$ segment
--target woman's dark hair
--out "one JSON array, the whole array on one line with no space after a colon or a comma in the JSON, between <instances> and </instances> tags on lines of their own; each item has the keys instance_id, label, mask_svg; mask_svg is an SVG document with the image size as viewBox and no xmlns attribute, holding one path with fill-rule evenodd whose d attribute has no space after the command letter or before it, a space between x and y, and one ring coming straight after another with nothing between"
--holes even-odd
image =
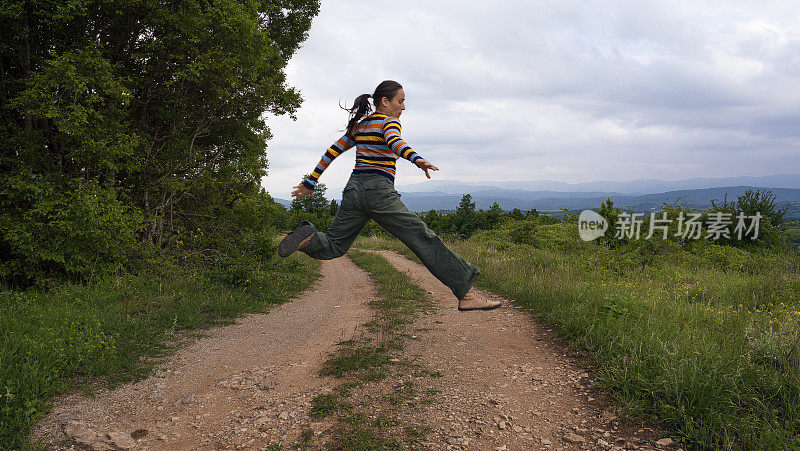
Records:
<instances>
[{"instance_id":1,"label":"woman's dark hair","mask_svg":"<svg viewBox=\"0 0 800 451\"><path fill-rule=\"evenodd\" d=\"M349 112L350 116L347 126L347 134L354 137L355 128L359 121L371 113L372 108L369 104L369 97L373 97L373 105L377 108L380 104L381 99L385 97L389 99L393 99L397 91L403 87L397 82L390 80L385 80L378 85L372 95L368 94L363 94L357 97L354 102L352 108L342 108Z\"/></svg>"}]
</instances>

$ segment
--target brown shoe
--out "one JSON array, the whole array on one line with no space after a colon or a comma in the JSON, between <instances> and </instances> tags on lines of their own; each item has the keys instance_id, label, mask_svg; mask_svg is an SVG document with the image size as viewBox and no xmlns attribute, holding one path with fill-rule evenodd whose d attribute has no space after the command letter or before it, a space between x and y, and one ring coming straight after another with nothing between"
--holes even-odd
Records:
<instances>
[{"instance_id":1,"label":"brown shoe","mask_svg":"<svg viewBox=\"0 0 800 451\"><path fill-rule=\"evenodd\" d=\"M474 290L470 290L459 302L458 309L459 311L482 310L491 310L500 307L501 302L487 300L477 295Z\"/></svg>"}]
</instances>

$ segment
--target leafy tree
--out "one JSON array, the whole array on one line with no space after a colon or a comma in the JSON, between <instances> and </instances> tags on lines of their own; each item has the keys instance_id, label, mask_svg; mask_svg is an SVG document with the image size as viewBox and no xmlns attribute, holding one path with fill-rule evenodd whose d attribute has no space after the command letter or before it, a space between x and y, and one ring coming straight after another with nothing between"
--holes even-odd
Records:
<instances>
[{"instance_id":1,"label":"leafy tree","mask_svg":"<svg viewBox=\"0 0 800 451\"><path fill-rule=\"evenodd\" d=\"M525 213L526 218L531 219L538 219L540 215L538 211L534 208L527 211Z\"/></svg>"},{"instance_id":2,"label":"leafy tree","mask_svg":"<svg viewBox=\"0 0 800 451\"><path fill-rule=\"evenodd\" d=\"M476 208L476 204L473 202L470 194L464 194L455 212L456 215L467 216L475 212Z\"/></svg>"},{"instance_id":3,"label":"leafy tree","mask_svg":"<svg viewBox=\"0 0 800 451\"><path fill-rule=\"evenodd\" d=\"M464 194L457 209L453 214L452 224L453 232L457 233L463 238L471 236L478 227L478 224L476 212L476 204L473 202L470 194Z\"/></svg>"},{"instance_id":4,"label":"leafy tree","mask_svg":"<svg viewBox=\"0 0 800 451\"><path fill-rule=\"evenodd\" d=\"M784 218L789 208L780 209L776 205L776 197L770 190L763 191L748 189L743 196L739 196L732 209L733 223L729 229L735 228L736 222L736 217L741 214L751 218L758 214L761 215L758 237L755 242L771 247L787 244L787 237ZM751 240L737 240L731 244L741 245L746 244ZM732 240L734 235L733 230L731 230Z\"/></svg>"},{"instance_id":5,"label":"leafy tree","mask_svg":"<svg viewBox=\"0 0 800 451\"><path fill-rule=\"evenodd\" d=\"M483 228L489 230L494 229L500 222L503 215L503 211L498 202L494 202L487 211L484 226Z\"/></svg>"},{"instance_id":6,"label":"leafy tree","mask_svg":"<svg viewBox=\"0 0 800 451\"><path fill-rule=\"evenodd\" d=\"M329 209L329 213L331 217L335 217L337 213L339 208L339 204L338 203L335 199L330 200Z\"/></svg>"},{"instance_id":7,"label":"leafy tree","mask_svg":"<svg viewBox=\"0 0 800 451\"><path fill-rule=\"evenodd\" d=\"M291 213L284 205L274 202L276 212L276 216L274 226L278 231L288 231L291 227L290 220Z\"/></svg>"},{"instance_id":8,"label":"leafy tree","mask_svg":"<svg viewBox=\"0 0 800 451\"><path fill-rule=\"evenodd\" d=\"M517 221L526 219L525 218L525 216L522 211L518 208L514 208L509 214L509 217Z\"/></svg>"},{"instance_id":9,"label":"leafy tree","mask_svg":"<svg viewBox=\"0 0 800 451\"><path fill-rule=\"evenodd\" d=\"M443 215L431 208L425 215L421 217L428 227L438 233L447 231L441 227L443 226L442 219Z\"/></svg>"},{"instance_id":10,"label":"leafy tree","mask_svg":"<svg viewBox=\"0 0 800 451\"><path fill-rule=\"evenodd\" d=\"M784 225L784 218L789 208L780 209L776 205L776 196L769 190L764 191L748 189L744 195L738 197L736 201L728 201L727 194L721 203L716 200L712 200L712 208L703 216L706 221L710 213L724 213L730 215L730 223L727 228L730 238L720 237L716 243L737 246L747 245L753 241L749 237L753 236L754 232L749 233L748 238L739 239L735 228L738 222L737 217L743 214L746 218L745 224L749 227L754 216L760 215L758 230L758 236L755 241L762 245L771 246L783 245L788 241Z\"/></svg>"},{"instance_id":11,"label":"leafy tree","mask_svg":"<svg viewBox=\"0 0 800 451\"><path fill-rule=\"evenodd\" d=\"M60 274L81 278L128 261L139 241L162 247L171 246L178 231L197 226L211 233L227 229L214 224L247 197L259 196L257 186L267 171L266 140L271 137L263 112L293 115L301 101L298 91L286 85L285 65L307 35L313 16L318 12L318 0L294 0L251 2L238 0L163 2L148 0L69 0L58 2L39 0L7 0L0 5L0 249L0 277L3 281L24 284L31 274ZM91 225L79 212L95 215ZM123 232L110 238L106 231L116 229Z\"/></svg>"},{"instance_id":12,"label":"leafy tree","mask_svg":"<svg viewBox=\"0 0 800 451\"><path fill-rule=\"evenodd\" d=\"M544 214L541 214L536 221L536 222L541 225L548 225L557 224L561 222L563 222L557 218L557 217Z\"/></svg>"},{"instance_id":13,"label":"leafy tree","mask_svg":"<svg viewBox=\"0 0 800 451\"><path fill-rule=\"evenodd\" d=\"M758 213L765 218L769 219L772 226L781 226L784 222L784 218L789 208L780 209L776 207L776 196L770 191L764 191L748 189L744 195L738 197L734 207L734 213L743 213L748 216L753 216Z\"/></svg>"},{"instance_id":14,"label":"leafy tree","mask_svg":"<svg viewBox=\"0 0 800 451\"><path fill-rule=\"evenodd\" d=\"M327 189L324 183L318 183L316 186L312 195L302 197L293 199L291 206L291 210L300 211L317 215L329 212L330 210L330 206L329 201L324 197Z\"/></svg>"},{"instance_id":15,"label":"leafy tree","mask_svg":"<svg viewBox=\"0 0 800 451\"><path fill-rule=\"evenodd\" d=\"M561 208L562 220L565 222L577 223L579 217L578 213L573 213L567 208Z\"/></svg>"},{"instance_id":16,"label":"leafy tree","mask_svg":"<svg viewBox=\"0 0 800 451\"><path fill-rule=\"evenodd\" d=\"M317 229L324 230L331 224L332 220L335 215L331 215L331 206L329 202L325 197L327 189L324 184L318 182L312 195L294 199L291 204L290 209L290 214L289 227L294 228L303 221L308 221L314 224Z\"/></svg>"},{"instance_id":17,"label":"leafy tree","mask_svg":"<svg viewBox=\"0 0 800 451\"><path fill-rule=\"evenodd\" d=\"M622 214L621 208L614 205L613 201L608 196L607 199L601 203L598 213L605 218L608 224L608 228L603 237L608 240L612 240L615 238L617 225L619 218Z\"/></svg>"}]
</instances>

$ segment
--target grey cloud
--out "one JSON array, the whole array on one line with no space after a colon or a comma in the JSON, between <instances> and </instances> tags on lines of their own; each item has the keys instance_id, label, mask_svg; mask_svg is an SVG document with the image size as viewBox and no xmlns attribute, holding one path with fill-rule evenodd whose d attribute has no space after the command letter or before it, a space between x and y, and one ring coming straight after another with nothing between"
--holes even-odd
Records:
<instances>
[{"instance_id":1,"label":"grey cloud","mask_svg":"<svg viewBox=\"0 0 800 451\"><path fill-rule=\"evenodd\" d=\"M487 157L500 164L526 168L530 179L549 175L614 179L622 166L639 171L632 178L650 176L653 171L676 178L711 175L754 175L789 171L800 139L800 29L800 3L775 1L683 2L564 1L370 2L324 1L321 13L312 26L310 38L290 64L289 82L300 87L306 100L299 123L275 123L270 155L272 176L291 178L280 171L308 171L347 117L336 105L340 100L348 102L385 78L397 79L406 86L407 110L402 119L408 141L466 177L480 177L474 165L488 166ZM295 149L291 165L303 154L309 159L306 170L282 163L279 149L288 140Z\"/></svg>"}]
</instances>

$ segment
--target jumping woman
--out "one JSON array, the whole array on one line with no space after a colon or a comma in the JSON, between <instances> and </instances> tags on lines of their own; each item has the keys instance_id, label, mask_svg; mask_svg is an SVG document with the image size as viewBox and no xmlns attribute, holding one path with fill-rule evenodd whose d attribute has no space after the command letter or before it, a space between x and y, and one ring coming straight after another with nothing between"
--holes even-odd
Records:
<instances>
[{"instance_id":1,"label":"jumping woman","mask_svg":"<svg viewBox=\"0 0 800 451\"><path fill-rule=\"evenodd\" d=\"M394 188L395 164L398 157L406 159L424 171L427 177L431 177L429 171L440 170L416 153L402 138L399 117L404 109L405 94L401 84L388 80L380 83L372 95L364 94L356 98L352 108L348 109L350 116L344 135L327 150L310 176L293 188L292 197L311 196L320 176L333 160L346 150L356 145L356 165L343 192L341 204L327 232L317 232L311 222L305 221L281 241L278 251L280 256L286 257L296 250L300 250L313 258L327 260L344 255L368 220L372 219L409 247L431 272L435 276L450 289L459 301L459 311L493 309L500 306L500 302L486 300L476 295L471 288L473 281L480 271L447 247L442 241L417 215L406 208ZM370 96L376 110L371 113Z\"/></svg>"}]
</instances>

